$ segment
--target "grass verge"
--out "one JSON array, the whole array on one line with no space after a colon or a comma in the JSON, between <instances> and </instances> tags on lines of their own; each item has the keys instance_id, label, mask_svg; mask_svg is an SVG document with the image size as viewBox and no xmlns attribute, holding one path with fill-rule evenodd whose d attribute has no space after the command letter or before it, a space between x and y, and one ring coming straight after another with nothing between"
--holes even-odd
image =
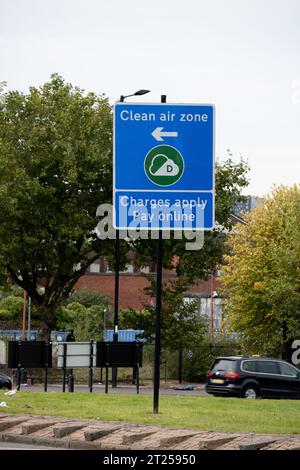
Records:
<instances>
[{"instance_id":1,"label":"grass verge","mask_svg":"<svg viewBox=\"0 0 300 470\"><path fill-rule=\"evenodd\" d=\"M245 400L232 398L165 396L160 397L160 412L157 416L152 413L152 397L139 395L114 395L78 393L38 392L22 391L11 397L4 396L4 391L0 391L0 401L7 401L8 408L1 408L0 413L22 413L57 416L85 419L115 420L125 422L131 422L183 427L205 430L219 430L233 432L253 432L279 434L300 434L300 401L284 400Z\"/></svg>"}]
</instances>

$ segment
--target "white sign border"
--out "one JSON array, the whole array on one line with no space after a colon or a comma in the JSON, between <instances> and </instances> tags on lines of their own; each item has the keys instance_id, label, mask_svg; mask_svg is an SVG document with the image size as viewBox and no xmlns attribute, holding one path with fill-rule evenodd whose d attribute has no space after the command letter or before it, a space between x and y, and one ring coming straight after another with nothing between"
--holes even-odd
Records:
<instances>
[{"instance_id":1,"label":"white sign border","mask_svg":"<svg viewBox=\"0 0 300 470\"><path fill-rule=\"evenodd\" d=\"M167 192L204 193L212 193L212 208L213 214L211 227L189 229L192 231L212 231L215 227L215 161L216 163L215 154L215 131L216 109L214 104L206 103L172 103L148 102L144 103L140 102L124 102L118 101L113 104L113 228L116 230L130 230L129 226L121 227L116 227L116 192L121 191L133 192L137 191L146 192ZM155 190L149 189L147 190L143 189L139 190L127 189L116 189L115 172L116 164L115 166L116 130L116 126L115 122L116 116L115 108L127 105L150 106L162 106L160 107L169 106L196 106L211 107L213 110L213 185L212 190L169 190L163 191L159 189ZM160 230L180 231L184 230L184 227L178 228L150 227L146 229L141 229L141 231L151 231L149 232Z\"/></svg>"}]
</instances>

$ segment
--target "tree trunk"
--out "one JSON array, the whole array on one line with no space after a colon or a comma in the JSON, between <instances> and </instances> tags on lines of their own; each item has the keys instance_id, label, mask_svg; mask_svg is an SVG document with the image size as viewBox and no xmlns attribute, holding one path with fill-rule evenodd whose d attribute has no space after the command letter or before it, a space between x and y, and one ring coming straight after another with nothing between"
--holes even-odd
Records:
<instances>
[{"instance_id":1,"label":"tree trunk","mask_svg":"<svg viewBox=\"0 0 300 470\"><path fill-rule=\"evenodd\" d=\"M46 320L42 320L38 329L38 340L43 341L50 341L50 337L51 329L52 326L50 322Z\"/></svg>"},{"instance_id":2,"label":"tree trunk","mask_svg":"<svg viewBox=\"0 0 300 470\"><path fill-rule=\"evenodd\" d=\"M286 340L283 345L282 350L282 359L292 364L292 355L294 351L292 348L292 346L294 339L286 339Z\"/></svg>"},{"instance_id":3,"label":"tree trunk","mask_svg":"<svg viewBox=\"0 0 300 470\"><path fill-rule=\"evenodd\" d=\"M286 322L283 322L282 331L283 335L282 354L281 352L282 359L290 363L292 363L292 355L293 353L292 344L294 340L295 339L288 338L287 331L287 326Z\"/></svg>"}]
</instances>

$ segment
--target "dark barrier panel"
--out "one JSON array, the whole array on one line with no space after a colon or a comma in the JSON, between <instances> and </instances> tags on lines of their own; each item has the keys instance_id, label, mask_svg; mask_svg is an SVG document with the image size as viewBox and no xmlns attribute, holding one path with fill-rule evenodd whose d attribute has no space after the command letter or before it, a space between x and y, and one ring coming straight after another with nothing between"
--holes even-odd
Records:
<instances>
[{"instance_id":1,"label":"dark barrier panel","mask_svg":"<svg viewBox=\"0 0 300 470\"><path fill-rule=\"evenodd\" d=\"M18 343L15 341L9 341L8 344L8 367L11 368L16 368L18 367L17 362L18 364L17 357L17 347L16 347Z\"/></svg>"},{"instance_id":2,"label":"dark barrier panel","mask_svg":"<svg viewBox=\"0 0 300 470\"><path fill-rule=\"evenodd\" d=\"M142 365L142 357L143 345L139 342L97 342L96 363L96 367L134 367L138 365L141 367Z\"/></svg>"},{"instance_id":3,"label":"dark barrier panel","mask_svg":"<svg viewBox=\"0 0 300 470\"><path fill-rule=\"evenodd\" d=\"M18 342L14 341L10 341L8 347L8 368L52 368L52 344L40 341L22 341Z\"/></svg>"},{"instance_id":4,"label":"dark barrier panel","mask_svg":"<svg viewBox=\"0 0 300 470\"><path fill-rule=\"evenodd\" d=\"M105 389L105 393L108 393L108 368L110 367L114 368L125 367L131 367L135 370L137 393L139 393L139 367L142 366L142 355L143 345L139 342L97 342L96 355L96 367L105 367L106 372Z\"/></svg>"}]
</instances>

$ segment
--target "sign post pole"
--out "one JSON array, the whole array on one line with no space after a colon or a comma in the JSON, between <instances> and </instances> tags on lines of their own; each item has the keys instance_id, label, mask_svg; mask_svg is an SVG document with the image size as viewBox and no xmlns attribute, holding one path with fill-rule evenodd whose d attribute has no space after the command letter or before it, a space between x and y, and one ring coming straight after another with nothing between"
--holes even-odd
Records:
<instances>
[{"instance_id":1,"label":"sign post pole","mask_svg":"<svg viewBox=\"0 0 300 470\"><path fill-rule=\"evenodd\" d=\"M120 259L120 247L119 230L116 230L115 251L115 284L114 307L114 326L113 341L118 343L118 322L119 300L119 281ZM115 388L117 387L117 368L113 367L112 370L112 387Z\"/></svg>"},{"instance_id":2,"label":"sign post pole","mask_svg":"<svg viewBox=\"0 0 300 470\"><path fill-rule=\"evenodd\" d=\"M47 341L45 344L45 353L46 361L44 365L44 391L47 392L48 384L48 352L49 344Z\"/></svg>"},{"instance_id":3,"label":"sign post pole","mask_svg":"<svg viewBox=\"0 0 300 470\"><path fill-rule=\"evenodd\" d=\"M159 237L157 247L157 262L156 285L156 308L155 331L155 350L154 373L154 386L153 409L153 413L158 413L159 409L159 399L160 377L160 366L161 344L161 303L162 281L162 256L163 252L162 239L162 230L159 230Z\"/></svg>"},{"instance_id":4,"label":"sign post pole","mask_svg":"<svg viewBox=\"0 0 300 470\"><path fill-rule=\"evenodd\" d=\"M160 366L161 344L161 304L162 282L162 264L163 250L162 233L162 229L159 229L158 233L159 235L157 247L157 262L156 285L156 309L155 332L155 350L154 373L154 385L153 408L153 412L158 414L159 408L159 399L160 377ZM166 103L166 95L161 95L161 103Z\"/></svg>"},{"instance_id":5,"label":"sign post pole","mask_svg":"<svg viewBox=\"0 0 300 470\"><path fill-rule=\"evenodd\" d=\"M65 392L66 384L66 370L67 352L67 345L65 342L63 345L63 384L62 391Z\"/></svg>"},{"instance_id":6,"label":"sign post pole","mask_svg":"<svg viewBox=\"0 0 300 470\"><path fill-rule=\"evenodd\" d=\"M94 342L92 339L90 342L90 353L89 376L89 390L91 394L93 390L93 362L94 346Z\"/></svg>"}]
</instances>

